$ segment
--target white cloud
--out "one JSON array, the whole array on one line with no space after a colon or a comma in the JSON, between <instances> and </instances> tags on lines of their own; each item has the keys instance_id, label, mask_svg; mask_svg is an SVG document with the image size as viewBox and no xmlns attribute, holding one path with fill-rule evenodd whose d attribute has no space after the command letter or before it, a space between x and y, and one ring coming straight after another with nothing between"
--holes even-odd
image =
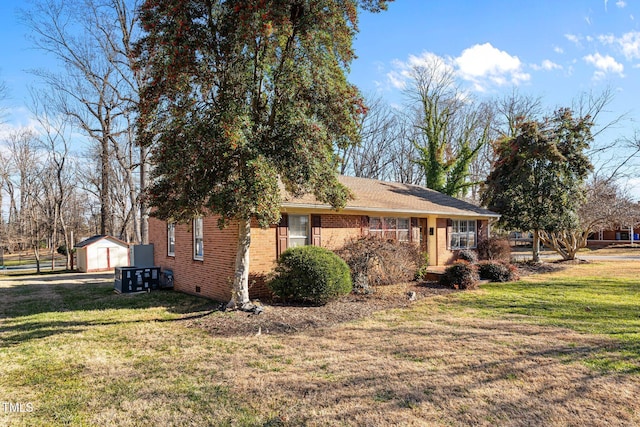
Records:
<instances>
[{"instance_id":1,"label":"white cloud","mask_svg":"<svg viewBox=\"0 0 640 427\"><path fill-rule=\"evenodd\" d=\"M624 56L628 60L640 59L640 31L631 31L624 34L620 37L616 37L612 35L602 35L597 38L602 43L608 45L617 45Z\"/></svg>"},{"instance_id":2,"label":"white cloud","mask_svg":"<svg viewBox=\"0 0 640 427\"><path fill-rule=\"evenodd\" d=\"M623 0L618 0L615 4L618 8L622 8L626 7L627 3Z\"/></svg>"},{"instance_id":3,"label":"white cloud","mask_svg":"<svg viewBox=\"0 0 640 427\"><path fill-rule=\"evenodd\" d=\"M476 91L484 92L492 86L517 85L530 80L530 75L523 70L523 65L517 56L513 56L494 47L490 43L480 44L465 49L458 58L442 57L430 52L424 52L420 55L410 55L406 61L392 60L392 70L386 74L389 85L397 89L405 89L408 81L412 78L413 70L420 67L424 67L444 73L453 72L460 78L471 83Z\"/></svg>"},{"instance_id":4,"label":"white cloud","mask_svg":"<svg viewBox=\"0 0 640 427\"><path fill-rule=\"evenodd\" d=\"M7 141L10 137L12 135L22 131L28 130L32 132L37 135L42 135L42 129L39 123L34 118L30 117L24 117L18 122L10 122L0 125L0 141ZM9 111L9 115L15 115L22 112L23 108L17 108Z\"/></svg>"},{"instance_id":5,"label":"white cloud","mask_svg":"<svg viewBox=\"0 0 640 427\"><path fill-rule=\"evenodd\" d=\"M640 202L640 178L630 178L625 182L621 182L624 191L633 199Z\"/></svg>"},{"instance_id":6,"label":"white cloud","mask_svg":"<svg viewBox=\"0 0 640 427\"><path fill-rule=\"evenodd\" d=\"M614 73L618 74L623 77L624 66L616 61L614 58L608 55L604 55L604 56L599 53L595 53L583 57L583 60L589 64L593 65L597 69L594 73L594 78L599 79L603 78L609 73Z\"/></svg>"},{"instance_id":7,"label":"white cloud","mask_svg":"<svg viewBox=\"0 0 640 427\"><path fill-rule=\"evenodd\" d=\"M571 34L565 34L564 37L569 41L577 45L580 45L581 39L581 37L577 35Z\"/></svg>"},{"instance_id":8,"label":"white cloud","mask_svg":"<svg viewBox=\"0 0 640 427\"><path fill-rule=\"evenodd\" d=\"M564 53L564 51L561 47L557 46L556 47L555 45L553 49L555 53L562 54Z\"/></svg>"},{"instance_id":9,"label":"white cloud","mask_svg":"<svg viewBox=\"0 0 640 427\"><path fill-rule=\"evenodd\" d=\"M399 89L403 89L406 87L407 81L411 79L413 74L413 70L417 68L423 67L431 69L437 69L440 67L444 67L442 71L453 68L449 61L431 52L423 52L420 56L410 55L407 61L393 60L392 63L393 70L387 73L388 80L392 87Z\"/></svg>"},{"instance_id":10,"label":"white cloud","mask_svg":"<svg viewBox=\"0 0 640 427\"><path fill-rule=\"evenodd\" d=\"M530 80L530 75L524 72L520 59L494 47L489 42L481 45L478 44L464 50L460 56L454 60L458 68L459 75L464 79L472 82L477 90L483 91L492 84L500 86L510 84L516 85Z\"/></svg>"},{"instance_id":11,"label":"white cloud","mask_svg":"<svg viewBox=\"0 0 640 427\"><path fill-rule=\"evenodd\" d=\"M540 65L536 64L531 65L532 68L537 71L543 70L544 71L551 71L556 69L559 70L563 68L562 66L547 59L544 59Z\"/></svg>"},{"instance_id":12,"label":"white cloud","mask_svg":"<svg viewBox=\"0 0 640 427\"><path fill-rule=\"evenodd\" d=\"M613 44L615 41L615 36L612 35L612 34L609 34L605 35L599 35L598 38L599 41L604 44Z\"/></svg>"},{"instance_id":13,"label":"white cloud","mask_svg":"<svg viewBox=\"0 0 640 427\"><path fill-rule=\"evenodd\" d=\"M620 38L617 41L623 53L628 60L636 59L640 58L640 32L636 31L632 31L625 34Z\"/></svg>"}]
</instances>

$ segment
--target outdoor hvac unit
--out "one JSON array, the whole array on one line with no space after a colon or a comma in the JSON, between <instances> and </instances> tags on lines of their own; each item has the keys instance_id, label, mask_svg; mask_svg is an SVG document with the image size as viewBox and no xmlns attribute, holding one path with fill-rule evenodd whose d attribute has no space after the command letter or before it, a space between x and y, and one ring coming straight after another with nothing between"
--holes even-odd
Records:
<instances>
[{"instance_id":1,"label":"outdoor hvac unit","mask_svg":"<svg viewBox=\"0 0 640 427\"><path fill-rule=\"evenodd\" d=\"M167 269L162 271L160 278L160 289L173 289L174 285L174 280L173 271L169 269Z\"/></svg>"},{"instance_id":2,"label":"outdoor hvac unit","mask_svg":"<svg viewBox=\"0 0 640 427\"><path fill-rule=\"evenodd\" d=\"M160 271L160 267L115 267L115 282L114 287L117 292L124 293L147 291L159 288Z\"/></svg>"}]
</instances>

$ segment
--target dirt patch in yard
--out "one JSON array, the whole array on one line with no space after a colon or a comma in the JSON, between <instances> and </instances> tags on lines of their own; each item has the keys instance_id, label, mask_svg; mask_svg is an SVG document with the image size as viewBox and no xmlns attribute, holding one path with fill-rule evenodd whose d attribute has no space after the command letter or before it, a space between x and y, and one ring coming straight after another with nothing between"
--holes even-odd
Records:
<instances>
[{"instance_id":1,"label":"dirt patch in yard","mask_svg":"<svg viewBox=\"0 0 640 427\"><path fill-rule=\"evenodd\" d=\"M569 262L534 262L528 261L530 262L524 262L516 263L520 276L527 276L535 274L543 274L556 272L561 271L567 268L571 263Z\"/></svg>"},{"instance_id":2,"label":"dirt patch in yard","mask_svg":"<svg viewBox=\"0 0 640 427\"><path fill-rule=\"evenodd\" d=\"M313 307L294 305L287 305L274 302L265 302L261 304L264 312L256 314L239 311L218 311L206 316L186 321L217 336L229 336L267 334L281 334L294 333L310 329L330 326L368 316L377 311L388 309L408 307L416 301L433 296L447 294L455 291L432 282L417 283L412 282L394 285L377 287L375 293L364 295L351 294L323 306ZM411 293L415 293L415 300L410 299Z\"/></svg>"}]
</instances>

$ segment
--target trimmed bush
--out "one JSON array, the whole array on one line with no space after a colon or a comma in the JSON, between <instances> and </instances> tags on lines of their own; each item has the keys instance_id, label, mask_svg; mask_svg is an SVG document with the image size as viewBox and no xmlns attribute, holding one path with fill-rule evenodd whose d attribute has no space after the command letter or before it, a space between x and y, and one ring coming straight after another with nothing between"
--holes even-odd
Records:
<instances>
[{"instance_id":1,"label":"trimmed bush","mask_svg":"<svg viewBox=\"0 0 640 427\"><path fill-rule=\"evenodd\" d=\"M423 259L417 245L406 242L399 242L393 239L385 239L371 235L350 239L344 247L336 252L348 265L351 270L355 293L367 293L371 291L370 286L394 284L414 280L418 268L422 265Z\"/></svg>"},{"instance_id":2,"label":"trimmed bush","mask_svg":"<svg viewBox=\"0 0 640 427\"><path fill-rule=\"evenodd\" d=\"M455 289L473 289L477 287L479 280L478 270L476 266L465 261L455 261L453 264L446 268L444 274L441 276L439 281L440 285L451 287Z\"/></svg>"},{"instance_id":3,"label":"trimmed bush","mask_svg":"<svg viewBox=\"0 0 640 427\"><path fill-rule=\"evenodd\" d=\"M492 260L501 261L507 263L511 262L511 246L506 238L491 237L491 238L480 241L477 247L479 258L483 260Z\"/></svg>"},{"instance_id":4,"label":"trimmed bush","mask_svg":"<svg viewBox=\"0 0 640 427\"><path fill-rule=\"evenodd\" d=\"M291 301L321 305L325 304L330 300L349 293L352 289L352 284L349 267L342 259L329 250L315 246L303 246L289 249L282 254L275 269L275 275L267 284L271 291L277 296L286 301Z\"/></svg>"},{"instance_id":5,"label":"trimmed bush","mask_svg":"<svg viewBox=\"0 0 640 427\"><path fill-rule=\"evenodd\" d=\"M497 261L489 260L480 261L477 265L480 278L494 282L506 282L519 280L519 276L517 272L517 268L515 266Z\"/></svg>"},{"instance_id":6,"label":"trimmed bush","mask_svg":"<svg viewBox=\"0 0 640 427\"><path fill-rule=\"evenodd\" d=\"M460 250L457 255L457 259L459 260L466 261L470 263L476 263L478 260L478 255L476 251L467 249L463 249L465 250Z\"/></svg>"}]
</instances>

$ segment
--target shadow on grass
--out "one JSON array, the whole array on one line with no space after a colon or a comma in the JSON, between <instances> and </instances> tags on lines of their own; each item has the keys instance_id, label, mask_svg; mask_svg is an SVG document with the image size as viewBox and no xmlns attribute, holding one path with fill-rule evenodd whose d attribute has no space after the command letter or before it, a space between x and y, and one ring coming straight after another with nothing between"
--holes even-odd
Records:
<instances>
[{"instance_id":1,"label":"shadow on grass","mask_svg":"<svg viewBox=\"0 0 640 427\"><path fill-rule=\"evenodd\" d=\"M99 326L146 322L150 321L169 322L193 319L206 316L218 310L219 306L217 302L168 290L160 290L147 293L125 294L115 294L113 282L113 273L101 273L103 274L54 276L41 277L29 276L10 281L10 285L0 288L0 338L0 348L35 339L39 339L58 334L81 332L92 326ZM153 309L161 308L160 312L153 318L128 314L119 315L117 311ZM108 312L116 309L117 313Z\"/></svg>"}]
</instances>

